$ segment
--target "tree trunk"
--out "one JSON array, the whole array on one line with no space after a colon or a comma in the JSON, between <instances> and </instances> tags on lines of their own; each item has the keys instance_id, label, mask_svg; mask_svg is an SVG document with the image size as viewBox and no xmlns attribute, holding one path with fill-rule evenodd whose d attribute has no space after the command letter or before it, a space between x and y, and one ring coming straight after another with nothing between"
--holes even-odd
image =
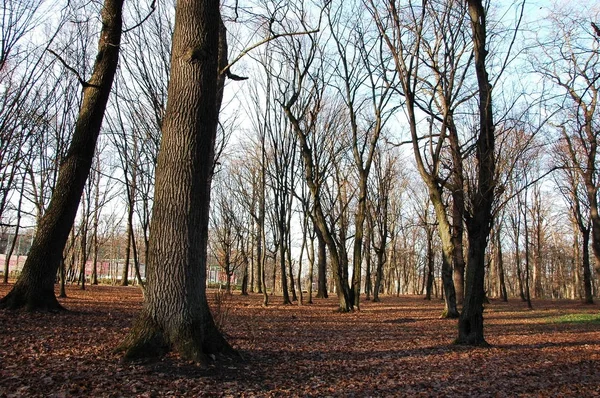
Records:
<instances>
[{"instance_id":1,"label":"tree trunk","mask_svg":"<svg viewBox=\"0 0 600 398\"><path fill-rule=\"evenodd\" d=\"M7 285L10 269L10 260L14 251L18 238L20 230L21 212L20 205L18 211L17 222L12 240L8 244L11 246L6 254L5 259L3 279L3 283ZM19 253L16 254L19 255Z\"/></svg>"},{"instance_id":2,"label":"tree trunk","mask_svg":"<svg viewBox=\"0 0 600 398\"><path fill-rule=\"evenodd\" d=\"M86 268L86 264L88 255L87 240L87 210L84 210L84 213L81 224L80 239L80 270L79 275L80 289L85 291L85 287L86 279L85 281Z\"/></svg>"},{"instance_id":3,"label":"tree trunk","mask_svg":"<svg viewBox=\"0 0 600 398\"><path fill-rule=\"evenodd\" d=\"M245 247L243 247L241 251L242 251L243 269L242 274L241 291L241 295L246 296L248 295L249 270L249 260L247 252ZM239 236L240 241L244 237Z\"/></svg>"},{"instance_id":4,"label":"tree trunk","mask_svg":"<svg viewBox=\"0 0 600 398\"><path fill-rule=\"evenodd\" d=\"M353 304L358 310L360 307L360 298L362 270L362 264L363 256L362 251L363 247L364 227L366 215L367 185L369 171L369 167L361 168L364 166L360 165L359 168L359 190L357 210L355 216L355 234L353 248L353 261L352 288ZM355 156L357 164L360 164L359 156ZM367 160L368 164L370 165L372 157Z\"/></svg>"},{"instance_id":5,"label":"tree trunk","mask_svg":"<svg viewBox=\"0 0 600 398\"><path fill-rule=\"evenodd\" d=\"M590 264L589 242L590 238L590 228L585 229L585 227L582 231L582 266L584 286L584 302L587 304L593 304L593 297L591 277Z\"/></svg>"},{"instance_id":6,"label":"tree trunk","mask_svg":"<svg viewBox=\"0 0 600 398\"><path fill-rule=\"evenodd\" d=\"M373 302L380 302L379 294L382 288L383 274L383 267L385 263L385 248L381 249L376 249L376 271L374 288L373 293Z\"/></svg>"},{"instance_id":7,"label":"tree trunk","mask_svg":"<svg viewBox=\"0 0 600 398\"><path fill-rule=\"evenodd\" d=\"M365 277L365 300L370 301L373 290L371 268L372 263L371 258L371 239L372 229L370 219L368 215L367 224L366 236L364 240L364 255L366 272Z\"/></svg>"},{"instance_id":8,"label":"tree trunk","mask_svg":"<svg viewBox=\"0 0 600 398\"><path fill-rule=\"evenodd\" d=\"M525 275L524 277L525 281L524 285L525 291L525 300L529 309L533 308L532 307L530 289L530 250L529 228L527 218L527 190L525 190L525 200L523 212L524 230L524 244L525 248L524 252L525 262Z\"/></svg>"},{"instance_id":9,"label":"tree trunk","mask_svg":"<svg viewBox=\"0 0 600 398\"><path fill-rule=\"evenodd\" d=\"M317 291L316 298L328 298L327 281L327 269L326 246L325 241L319 229L315 225L315 231L317 238L318 245L317 264L318 281L317 282Z\"/></svg>"},{"instance_id":10,"label":"tree trunk","mask_svg":"<svg viewBox=\"0 0 600 398\"><path fill-rule=\"evenodd\" d=\"M476 144L476 154L478 161L477 185L473 200L473 213L468 217L467 226L469 249L465 282L465 295L462 312L459 319L457 344L486 345L483 323L483 305L485 297L484 287L485 269L485 255L487 242L492 225L492 207L494 200L495 178L495 140L492 101L492 90L487 71L485 61L488 52L486 48L486 14L481 0L468 0L468 9L471 21L473 48L479 95L479 129Z\"/></svg>"},{"instance_id":11,"label":"tree trunk","mask_svg":"<svg viewBox=\"0 0 600 398\"><path fill-rule=\"evenodd\" d=\"M7 296L0 300L0 308L56 311L64 309L57 301L54 291L54 284L66 242L75 218L80 199L90 170L98 137L118 62L122 29L122 10L123 0L105 0L101 13L102 23L97 55L90 80L84 86L83 98L71 143L66 155L61 163L57 183L47 210L40 221L25 264L19 279Z\"/></svg>"},{"instance_id":12,"label":"tree trunk","mask_svg":"<svg viewBox=\"0 0 600 398\"><path fill-rule=\"evenodd\" d=\"M455 124L453 113L449 111L446 122L448 128L453 164L452 172L454 185L452 192L452 240L454 248L453 263L453 278L457 304L462 306L464 298L464 284L465 262L463 251L463 237L464 233L463 220L465 211L464 194L464 176L462 160L463 156L458 137L458 130Z\"/></svg>"},{"instance_id":13,"label":"tree trunk","mask_svg":"<svg viewBox=\"0 0 600 398\"><path fill-rule=\"evenodd\" d=\"M308 298L307 303L312 305L312 286L314 277L315 261L315 236L311 234L310 239L310 246L308 249ZM308 229L308 224L307 227Z\"/></svg>"},{"instance_id":14,"label":"tree trunk","mask_svg":"<svg viewBox=\"0 0 600 398\"><path fill-rule=\"evenodd\" d=\"M425 300L431 300L434 277L434 263L433 238L433 231L427 230L427 259L426 280L425 284L426 288L426 293Z\"/></svg>"},{"instance_id":15,"label":"tree trunk","mask_svg":"<svg viewBox=\"0 0 600 398\"><path fill-rule=\"evenodd\" d=\"M291 304L291 301L289 295L287 275L286 266L286 244L285 217L285 212L282 219L281 217L278 221L279 225L280 242L279 243L279 255L280 267L283 301L283 305ZM285 211L285 203L282 199L282 211ZM291 276L293 279L293 274Z\"/></svg>"},{"instance_id":16,"label":"tree trunk","mask_svg":"<svg viewBox=\"0 0 600 398\"><path fill-rule=\"evenodd\" d=\"M495 235L496 239L497 261L498 274L500 290L500 297L503 302L507 302L508 300L507 287L506 289L505 277L503 256L501 243L500 232L499 228Z\"/></svg>"},{"instance_id":17,"label":"tree trunk","mask_svg":"<svg viewBox=\"0 0 600 398\"><path fill-rule=\"evenodd\" d=\"M121 286L129 286L129 273L131 257L131 250L133 235L133 208L129 207L128 210L128 218L126 236L127 234L127 241L125 249L125 261L123 265L122 273L121 278Z\"/></svg>"},{"instance_id":18,"label":"tree trunk","mask_svg":"<svg viewBox=\"0 0 600 398\"><path fill-rule=\"evenodd\" d=\"M147 283L142 311L121 348L126 350L125 358L156 357L175 349L184 358L203 363L216 354L234 354L233 350L218 330L209 309L206 294L206 272L210 195L218 117L225 76L217 71L226 59L226 33L220 17L219 0L181 0L177 3L172 44L171 71L168 93L168 102L163 125L163 133L156 171L155 195L147 265Z\"/></svg>"}]
</instances>

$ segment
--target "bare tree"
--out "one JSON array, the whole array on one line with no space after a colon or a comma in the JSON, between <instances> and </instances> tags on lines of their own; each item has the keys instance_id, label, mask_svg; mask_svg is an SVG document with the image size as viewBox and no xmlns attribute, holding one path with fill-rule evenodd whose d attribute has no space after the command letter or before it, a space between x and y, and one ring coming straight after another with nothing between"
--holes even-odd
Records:
<instances>
[{"instance_id":1,"label":"bare tree","mask_svg":"<svg viewBox=\"0 0 600 398\"><path fill-rule=\"evenodd\" d=\"M61 165L55 190L47 210L40 221L34 240L20 278L9 293L0 302L0 306L6 308L26 308L30 310L58 310L62 308L56 299L53 286L56 275L62 256L62 252L75 217L82 191L88 176L107 101L109 96L118 61L119 47L122 30L122 0L106 0L102 12L102 30L100 35L98 52L103 55L97 58L90 78L84 85L83 99L73 137L68 151Z\"/></svg>"},{"instance_id":2,"label":"bare tree","mask_svg":"<svg viewBox=\"0 0 600 398\"><path fill-rule=\"evenodd\" d=\"M455 250L455 241L452 236L452 228L443 197L443 181L440 174L443 158L442 152L449 129L453 124L452 115L454 111L452 103L441 103L442 116L430 110L431 120L437 117L442 120L437 142L431 142L426 146L431 164L427 165L420 146L421 139L418 129L418 108L426 108L418 103L418 91L423 79L420 73L421 64L433 66L438 78L432 84L434 94L429 100L431 104L439 95L442 99L455 98L454 83L460 88L461 71L463 67L460 55L460 43L456 49L452 42L446 45L446 55L448 47L457 50L459 54L449 54L450 60L442 65L450 65L450 71L439 70L438 55L426 43L426 22L431 15L435 16L437 10L429 10L424 4L421 6L410 4L401 9L396 9L396 2L388 1L385 9L380 9L374 2L370 2L370 10L390 52L398 77L409 126L412 144L418 171L428 188L430 198L434 207L443 249L442 274L445 296L445 317L457 318L459 314L456 305L456 294L452 274L452 267ZM444 9L445 13L460 12L461 6L453 2ZM421 52L428 53L434 62L421 61ZM450 88L440 84L451 78ZM443 22L457 19L442 17ZM447 36L437 39L444 44ZM459 29L462 23L462 19L458 18ZM463 187L456 187L461 193ZM444 48L440 43L439 47Z\"/></svg>"},{"instance_id":3,"label":"bare tree","mask_svg":"<svg viewBox=\"0 0 600 398\"><path fill-rule=\"evenodd\" d=\"M598 147L600 140L600 130L598 126L598 105L600 85L597 76L597 71L600 64L600 37L594 24L598 19L597 11L589 8L575 10L569 6L565 6L548 17L550 34L545 38L539 37L535 44L536 52L532 52L532 67L553 87L552 96L548 100L548 108L556 113L552 122L555 126L571 159L571 167L574 167L583 182L589 206L589 217L591 224L591 241L595 262L596 273L600 276L600 215L598 201L598 192L600 185L598 177L597 158Z\"/></svg>"},{"instance_id":4,"label":"bare tree","mask_svg":"<svg viewBox=\"0 0 600 398\"><path fill-rule=\"evenodd\" d=\"M560 177L555 177L556 182L565 200L568 204L575 224L581 237L581 267L583 278L584 303L593 304L593 294L590 264L590 257L589 248L591 228L589 203L588 202L588 196L581 175L577 167L572 164L572 157L568 148L565 148L563 140L562 145L557 145L555 153L562 163L560 170ZM579 272L574 271L576 275Z\"/></svg>"}]
</instances>

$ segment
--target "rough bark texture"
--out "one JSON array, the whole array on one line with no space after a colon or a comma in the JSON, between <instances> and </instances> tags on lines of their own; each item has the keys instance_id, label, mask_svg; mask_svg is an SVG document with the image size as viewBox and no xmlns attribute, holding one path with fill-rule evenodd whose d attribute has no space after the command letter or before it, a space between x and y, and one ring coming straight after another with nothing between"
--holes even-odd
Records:
<instances>
[{"instance_id":1,"label":"rough bark texture","mask_svg":"<svg viewBox=\"0 0 600 398\"><path fill-rule=\"evenodd\" d=\"M214 148L223 83L223 78L218 70L219 58L226 54L225 33L222 27L218 0L180 0L177 4L167 108L163 124L163 133L156 171L156 183L147 272L148 280L142 312L122 347L127 358L160 356L171 350L179 352L182 357L202 363L216 354L234 354L232 349L217 329L207 303L206 292L206 263L211 179L213 171Z\"/></svg>"},{"instance_id":2,"label":"rough bark texture","mask_svg":"<svg viewBox=\"0 0 600 398\"><path fill-rule=\"evenodd\" d=\"M485 61L487 53L486 46L486 14L481 0L468 0L468 7L471 20L474 58L479 91L479 115L480 123L477 141L476 153L478 162L478 178L476 191L472 199L472 213L467 218L467 228L469 243L469 248L465 284L465 295L462 312L459 319L457 344L485 345L483 321L483 305L485 298L484 286L485 268L485 253L492 222L492 207L494 199L495 176L495 161L494 154L495 142L492 103L492 88L489 82Z\"/></svg>"},{"instance_id":3,"label":"rough bark texture","mask_svg":"<svg viewBox=\"0 0 600 398\"><path fill-rule=\"evenodd\" d=\"M105 0L104 6L101 12L102 26L98 47L98 52L91 77L84 87L83 99L72 140L67 153L60 166L57 183L46 213L40 220L31 248L19 279L7 296L0 300L0 308L52 311L63 310L62 306L58 303L54 291L54 285L66 242L75 218L80 199L91 167L97 141L118 62L122 29L122 10L123 0Z\"/></svg>"}]
</instances>

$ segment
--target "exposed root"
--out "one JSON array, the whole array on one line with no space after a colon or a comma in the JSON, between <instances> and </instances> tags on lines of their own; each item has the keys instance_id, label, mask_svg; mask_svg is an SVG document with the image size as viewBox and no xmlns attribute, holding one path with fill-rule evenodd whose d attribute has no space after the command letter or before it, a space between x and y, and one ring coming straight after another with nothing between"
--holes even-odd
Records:
<instances>
[{"instance_id":1,"label":"exposed root","mask_svg":"<svg viewBox=\"0 0 600 398\"><path fill-rule=\"evenodd\" d=\"M192 361L202 366L206 366L216 359L227 358L232 359L239 358L238 354L226 341L213 324L204 325L196 324L188 325L178 330L167 331L149 317L142 314L137 320L132 330L122 345L118 347L116 351L124 353L124 360L134 360L153 359L161 357L172 351L177 353L184 359Z\"/></svg>"}]
</instances>

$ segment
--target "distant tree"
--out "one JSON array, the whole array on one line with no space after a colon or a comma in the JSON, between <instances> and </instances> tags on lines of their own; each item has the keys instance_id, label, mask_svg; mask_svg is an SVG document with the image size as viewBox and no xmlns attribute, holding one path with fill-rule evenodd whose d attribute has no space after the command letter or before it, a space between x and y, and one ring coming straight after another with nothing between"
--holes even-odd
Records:
<instances>
[{"instance_id":1,"label":"distant tree","mask_svg":"<svg viewBox=\"0 0 600 398\"><path fill-rule=\"evenodd\" d=\"M600 186L600 173L598 169L598 147L600 143L600 128L598 116L600 112L598 105L600 98L600 81L597 76L600 65L600 35L596 24L600 17L596 8L584 7L576 10L569 4L565 4L548 17L544 32L550 32L546 37L539 36L534 44L531 61L533 69L553 88L547 100L548 109L556 113L551 120L558 134L557 138L563 141L562 147L570 157L570 164L577 172L585 188L586 200L589 206L589 218L591 225L591 244L595 261L596 274L600 276L600 207L598 201Z\"/></svg>"},{"instance_id":2,"label":"distant tree","mask_svg":"<svg viewBox=\"0 0 600 398\"><path fill-rule=\"evenodd\" d=\"M381 75L380 66L386 53L377 50L382 48L382 38L378 35L371 35L368 27L369 21L363 17L367 15L362 4L345 1L338 3L329 1L326 11L329 27L335 50L333 57L337 62L332 72L332 78L330 83L341 98L348 120L348 128L350 135L350 150L352 154L354 172L356 176L356 203L354 211L354 237L352 245L352 275L351 294L355 308L360 308L364 237L367 212L368 181L378 143L383 130L391 114L390 99L394 89L391 82Z\"/></svg>"},{"instance_id":3,"label":"distant tree","mask_svg":"<svg viewBox=\"0 0 600 398\"><path fill-rule=\"evenodd\" d=\"M572 157L569 150L560 144L555 148L555 152L558 158L563 163L559 170L559 176L555 177L558 186L565 200L569 206L573 222L576 226L581 237L581 262L580 264L583 277L583 282L584 302L587 304L593 304L593 290L590 263L590 257L589 248L591 228L589 203L587 202L588 198L582 178L577 168L572 166ZM578 270L574 270L575 274L579 274ZM579 240L575 238L575 243Z\"/></svg>"},{"instance_id":4,"label":"distant tree","mask_svg":"<svg viewBox=\"0 0 600 398\"><path fill-rule=\"evenodd\" d=\"M454 2L449 2L441 10L433 8L438 2L431 2L428 6L412 4L396 8L396 2L388 1L384 10L371 0L370 9L391 55L404 102L417 169L427 187L436 216L439 234L442 241L442 278L444 289L445 304L444 317L455 318L459 316L452 270L456 241L452 235L452 227L448 209L443 197L443 179L441 174L444 157L443 150L455 128L453 117L455 104L450 100L456 97L463 83L461 71L464 67L461 57L464 44L460 39L463 28L465 11L463 7ZM421 137L419 129L419 109L428 109L420 103L430 104L429 110L431 125L430 129L439 128L439 133ZM427 41L430 34L427 30L430 25L435 26L435 21L453 21L452 26L436 26L435 45L430 48ZM421 91L422 82L427 80L427 72L420 72L431 64L431 74L438 77ZM438 60L437 48L443 48L446 59ZM435 109L431 104L436 103L437 98L441 99L440 109ZM422 148L421 142L424 138L430 142ZM443 18L436 18L437 13L442 13ZM459 185L456 189L462 192L463 187ZM441 126L435 127L434 120ZM459 154L458 158L462 165L462 159ZM445 34L448 29L451 33Z\"/></svg>"}]
</instances>

